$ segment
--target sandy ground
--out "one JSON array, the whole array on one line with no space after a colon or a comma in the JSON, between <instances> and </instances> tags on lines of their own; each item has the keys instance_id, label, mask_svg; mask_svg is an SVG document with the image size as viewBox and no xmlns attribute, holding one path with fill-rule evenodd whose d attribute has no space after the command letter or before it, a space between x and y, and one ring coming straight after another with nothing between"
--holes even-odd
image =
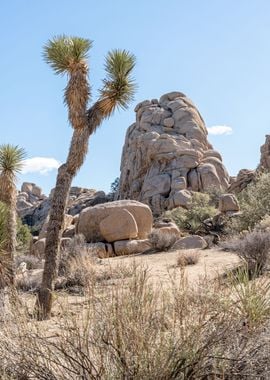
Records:
<instances>
[{"instance_id":1,"label":"sandy ground","mask_svg":"<svg viewBox=\"0 0 270 380\"><path fill-rule=\"evenodd\" d=\"M182 251L173 251L171 252L162 252L158 253L123 256L101 260L100 263L95 265L95 269L101 273L104 271L112 274L116 273L118 269L128 267L128 272L132 273L134 264L143 268L147 268L149 279L155 286L161 286L166 289L172 284L172 280L178 282L183 276L183 271L176 265L178 256ZM192 287L196 286L202 278L212 280L223 274L228 270L237 266L240 262L238 256L232 253L226 252L216 249L209 249L205 250L197 250L199 257L199 261L194 265L185 266L184 270L185 278ZM88 308L87 297L81 294L73 294L62 290L54 293L55 300L53 308L52 318L49 324L45 321L43 323L48 329L49 334L55 329L54 322L60 321L63 310L68 310L73 315L79 315ZM35 295L28 293L21 293L22 298L29 311L33 310L35 299ZM109 287L114 286L118 280L111 280L103 282L102 286ZM38 270L35 274L41 279L42 271ZM191 250L184 252L191 252Z\"/></svg>"},{"instance_id":2,"label":"sandy ground","mask_svg":"<svg viewBox=\"0 0 270 380\"><path fill-rule=\"evenodd\" d=\"M172 276L180 276L180 270L176 267L177 258L182 251L173 251L171 252L165 252L117 257L103 260L104 264L113 268L115 266L120 264L123 265L132 265L133 263L148 268L150 277L151 280L158 283L164 283L169 282ZM236 266L240 263L238 256L232 253L226 252L216 249L209 249L205 250L193 250L198 252L199 260L197 264L191 265L185 267L185 273L188 280L191 283L195 282L203 276L212 279L220 275L230 269Z\"/></svg>"}]
</instances>

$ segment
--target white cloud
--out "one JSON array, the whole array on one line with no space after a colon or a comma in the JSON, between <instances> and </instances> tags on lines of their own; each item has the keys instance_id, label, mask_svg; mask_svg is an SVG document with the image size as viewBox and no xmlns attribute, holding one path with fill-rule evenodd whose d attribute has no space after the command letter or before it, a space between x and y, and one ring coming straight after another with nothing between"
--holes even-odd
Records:
<instances>
[{"instance_id":1,"label":"white cloud","mask_svg":"<svg viewBox=\"0 0 270 380\"><path fill-rule=\"evenodd\" d=\"M224 125L215 125L217 126L208 127L207 129L209 134L214 135L229 135L233 133L233 131L231 127Z\"/></svg>"},{"instance_id":2,"label":"white cloud","mask_svg":"<svg viewBox=\"0 0 270 380\"><path fill-rule=\"evenodd\" d=\"M45 157L32 157L34 158L27 159L23 161L23 165L22 174L33 173L38 173L42 175L45 175L51 171L57 169L61 164L60 162L53 158Z\"/></svg>"}]
</instances>

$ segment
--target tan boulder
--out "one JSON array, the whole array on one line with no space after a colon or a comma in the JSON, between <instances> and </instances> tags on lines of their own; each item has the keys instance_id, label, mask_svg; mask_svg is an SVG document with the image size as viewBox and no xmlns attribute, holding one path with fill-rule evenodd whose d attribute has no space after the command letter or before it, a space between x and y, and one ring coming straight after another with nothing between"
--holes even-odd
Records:
<instances>
[{"instance_id":1,"label":"tan boulder","mask_svg":"<svg viewBox=\"0 0 270 380\"><path fill-rule=\"evenodd\" d=\"M135 220L137 225L138 231L138 235L137 235L139 239L145 239L151 231L152 227L153 220L152 213L148 205L133 200L122 200L118 201L110 202L104 204L100 204L95 206L84 209L80 214L79 219L76 225L76 232L84 235L87 242L94 242L101 241L105 240L105 239L101 232L100 228L100 224L104 219L113 214L115 210L120 209L124 209L131 213Z\"/></svg>"},{"instance_id":2,"label":"tan boulder","mask_svg":"<svg viewBox=\"0 0 270 380\"><path fill-rule=\"evenodd\" d=\"M237 199L234 194L224 194L219 197L219 211L223 213L234 211L232 212L238 212L240 209L240 207Z\"/></svg>"},{"instance_id":3,"label":"tan boulder","mask_svg":"<svg viewBox=\"0 0 270 380\"><path fill-rule=\"evenodd\" d=\"M127 255L135 254L137 253L141 253L151 248L151 244L148 239L143 239L145 240L126 240L118 241L114 242L114 249L116 256Z\"/></svg>"},{"instance_id":4,"label":"tan boulder","mask_svg":"<svg viewBox=\"0 0 270 380\"><path fill-rule=\"evenodd\" d=\"M113 242L118 240L122 240L136 238L138 234L138 228L135 219L131 213L125 209L116 209L107 217L101 221L99 225L100 231L102 235L107 242Z\"/></svg>"},{"instance_id":5,"label":"tan boulder","mask_svg":"<svg viewBox=\"0 0 270 380\"><path fill-rule=\"evenodd\" d=\"M172 250L189 249L205 249L208 245L207 243L201 236L197 235L190 235L192 236L187 236L182 238L175 242L175 243L172 248Z\"/></svg>"},{"instance_id":6,"label":"tan boulder","mask_svg":"<svg viewBox=\"0 0 270 380\"><path fill-rule=\"evenodd\" d=\"M180 231L177 225L173 223L168 223L168 225L167 226L163 226L157 229L161 233L167 234L178 235L180 236Z\"/></svg>"}]
</instances>

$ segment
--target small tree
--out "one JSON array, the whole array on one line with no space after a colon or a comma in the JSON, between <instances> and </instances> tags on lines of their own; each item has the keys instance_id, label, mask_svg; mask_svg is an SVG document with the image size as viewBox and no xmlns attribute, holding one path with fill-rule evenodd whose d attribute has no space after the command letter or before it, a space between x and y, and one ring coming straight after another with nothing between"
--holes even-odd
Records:
<instances>
[{"instance_id":1,"label":"small tree","mask_svg":"<svg viewBox=\"0 0 270 380\"><path fill-rule=\"evenodd\" d=\"M105 70L107 75L103 82L98 100L87 110L88 103L90 96L90 87L88 81L88 71L87 56L92 44L90 40L76 37L61 36L50 40L44 49L44 57L47 63L52 67L56 74L68 74L68 83L65 90L64 100L68 108L69 121L74 130L66 162L59 169L52 201L48 225L45 252L45 263L42 282L37 301L37 314L39 319L46 319L50 317L52 302L52 293L57 272L60 241L63 229L65 211L72 180L82 165L87 154L89 138L101 124L103 120L110 117L118 107L126 109L133 97L135 87L131 74L135 64L135 56L124 50L114 50L109 52L105 60Z\"/></svg>"}]
</instances>

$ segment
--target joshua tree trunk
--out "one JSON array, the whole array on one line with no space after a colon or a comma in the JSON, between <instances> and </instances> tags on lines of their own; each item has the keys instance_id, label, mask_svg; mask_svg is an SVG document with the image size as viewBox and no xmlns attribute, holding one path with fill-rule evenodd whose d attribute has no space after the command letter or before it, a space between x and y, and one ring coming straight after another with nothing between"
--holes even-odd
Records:
<instances>
[{"instance_id":1,"label":"joshua tree trunk","mask_svg":"<svg viewBox=\"0 0 270 380\"><path fill-rule=\"evenodd\" d=\"M45 253L45 263L42 284L39 292L36 306L37 316L39 320L46 319L50 317L52 305L52 292L54 289L54 284L58 271L58 265L60 245L64 222L65 213L71 184L74 177L82 165L87 154L89 137L101 123L103 118L101 111L99 111L97 103L89 110L87 117L87 123L85 129L75 129L73 135L68 156L66 163L61 166L58 171L56 186L53 193L51 207L49 222L47 230Z\"/></svg>"}]
</instances>

